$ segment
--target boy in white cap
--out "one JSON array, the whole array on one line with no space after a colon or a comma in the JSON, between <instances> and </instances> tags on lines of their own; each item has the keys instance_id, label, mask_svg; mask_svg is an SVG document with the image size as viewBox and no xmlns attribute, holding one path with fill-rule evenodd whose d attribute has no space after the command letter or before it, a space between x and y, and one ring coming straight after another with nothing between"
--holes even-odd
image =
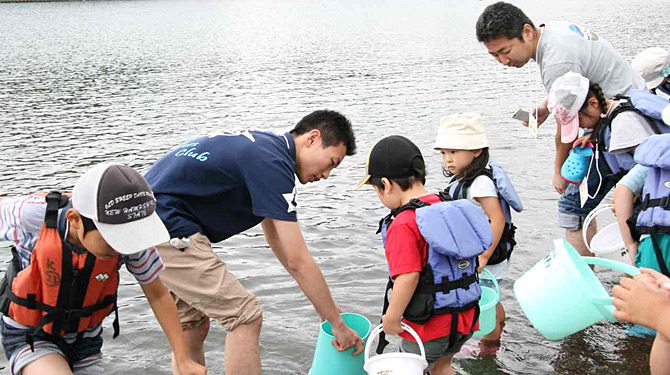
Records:
<instances>
[{"instance_id":1,"label":"boy in white cap","mask_svg":"<svg viewBox=\"0 0 670 375\"><path fill-rule=\"evenodd\" d=\"M488 217L493 234L492 244L479 258L479 272L485 268L497 279L503 279L509 267L509 259L515 244L514 234L516 229L511 220L511 208L519 212L524 208L511 182L504 170L498 164L489 161L489 144L479 115L475 113L461 113L442 117L434 147L441 152L443 159L443 173L450 179L446 190L453 199L467 199L480 206ZM505 318L505 313L502 303L496 305L497 315L496 327L493 332L483 337L481 341L481 354L494 354L500 346L500 340Z\"/></svg>"},{"instance_id":2,"label":"boy in white cap","mask_svg":"<svg viewBox=\"0 0 670 375\"><path fill-rule=\"evenodd\" d=\"M13 257L2 284L0 303L3 316L0 325L3 347L12 374L100 374L104 372L102 364L102 322L107 315L115 312L114 337L118 334L117 290L119 283L119 268L123 263L140 284L175 353L177 374L205 374L207 370L190 359L172 298L158 276L163 266L154 246L168 240L168 232L155 212L156 203L150 187L141 175L131 168L123 165L103 163L92 168L79 178L71 196L58 192L0 199L0 240L13 241L12 253Z\"/></svg>"},{"instance_id":3,"label":"boy in white cap","mask_svg":"<svg viewBox=\"0 0 670 375\"><path fill-rule=\"evenodd\" d=\"M670 99L670 53L665 49L658 47L651 47L640 52L631 62L631 67L642 76L646 83L646 87L657 95Z\"/></svg>"}]
</instances>

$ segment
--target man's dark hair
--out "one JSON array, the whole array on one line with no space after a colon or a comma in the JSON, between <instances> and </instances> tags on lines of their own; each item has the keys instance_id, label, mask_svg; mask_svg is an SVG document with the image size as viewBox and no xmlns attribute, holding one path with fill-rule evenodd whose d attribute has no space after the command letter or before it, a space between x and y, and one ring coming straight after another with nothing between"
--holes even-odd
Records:
<instances>
[{"instance_id":1,"label":"man's dark hair","mask_svg":"<svg viewBox=\"0 0 670 375\"><path fill-rule=\"evenodd\" d=\"M523 41L522 37L524 25L528 24L534 28L536 28L532 22L521 9L511 4L503 2L497 2L486 7L480 16L476 24L476 34L479 42L486 42L503 37L510 39L517 38Z\"/></svg>"},{"instance_id":2,"label":"man's dark hair","mask_svg":"<svg viewBox=\"0 0 670 375\"><path fill-rule=\"evenodd\" d=\"M426 178L426 170L420 170L414 169L414 175L409 177L395 178L388 178L389 181L394 182L398 184L402 191L406 191L412 187L416 183L420 181L422 185L425 184ZM369 182L372 185L380 189L384 188L382 181L382 177L370 177Z\"/></svg>"},{"instance_id":3,"label":"man's dark hair","mask_svg":"<svg viewBox=\"0 0 670 375\"><path fill-rule=\"evenodd\" d=\"M84 235L85 234L92 230L97 230L97 228L94 223L93 220L83 216L84 215L80 215L84 231Z\"/></svg>"},{"instance_id":4,"label":"man's dark hair","mask_svg":"<svg viewBox=\"0 0 670 375\"><path fill-rule=\"evenodd\" d=\"M337 146L340 144L344 144L346 148L346 155L350 156L356 153L355 137L353 131L350 121L343 115L335 111L327 110L317 110L303 117L296 125L294 129L289 132L295 136L298 136L306 133L314 129L318 129L321 133L323 147Z\"/></svg>"}]
</instances>

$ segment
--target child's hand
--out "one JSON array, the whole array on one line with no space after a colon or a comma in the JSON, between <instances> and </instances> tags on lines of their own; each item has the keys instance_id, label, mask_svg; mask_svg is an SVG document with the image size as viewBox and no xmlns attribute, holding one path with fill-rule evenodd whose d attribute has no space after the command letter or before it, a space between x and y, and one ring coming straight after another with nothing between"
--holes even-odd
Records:
<instances>
[{"instance_id":1,"label":"child's hand","mask_svg":"<svg viewBox=\"0 0 670 375\"><path fill-rule=\"evenodd\" d=\"M620 284L613 288L613 293L614 297L613 304L616 308L614 315L617 319L643 325L656 330L660 319L664 319L670 309L670 279L655 271L646 269L642 269L641 273L633 279L625 277L621 279Z\"/></svg>"},{"instance_id":2,"label":"child's hand","mask_svg":"<svg viewBox=\"0 0 670 375\"><path fill-rule=\"evenodd\" d=\"M397 335L403 331L401 324L401 317L393 318L387 315L383 315L382 318L383 329L384 333L389 334Z\"/></svg>"},{"instance_id":3,"label":"child's hand","mask_svg":"<svg viewBox=\"0 0 670 375\"><path fill-rule=\"evenodd\" d=\"M640 279L644 280L646 277L650 277L660 288L669 289L670 291L670 278L669 278L661 273L652 269L646 268L640 268L640 274L634 278L636 279Z\"/></svg>"},{"instance_id":4,"label":"child's hand","mask_svg":"<svg viewBox=\"0 0 670 375\"><path fill-rule=\"evenodd\" d=\"M479 273L481 273L488 263L489 259L490 258L483 255L481 255L478 257L478 261L479 265L477 271Z\"/></svg>"},{"instance_id":5,"label":"child's hand","mask_svg":"<svg viewBox=\"0 0 670 375\"><path fill-rule=\"evenodd\" d=\"M567 182L561 177L560 173L555 173L552 179L552 183L557 193L562 194L564 193L567 186Z\"/></svg>"},{"instance_id":6,"label":"child's hand","mask_svg":"<svg viewBox=\"0 0 670 375\"><path fill-rule=\"evenodd\" d=\"M590 143L592 142L591 134L587 134L577 138L578 139L573 142L573 147L578 146L583 148L584 147Z\"/></svg>"}]
</instances>

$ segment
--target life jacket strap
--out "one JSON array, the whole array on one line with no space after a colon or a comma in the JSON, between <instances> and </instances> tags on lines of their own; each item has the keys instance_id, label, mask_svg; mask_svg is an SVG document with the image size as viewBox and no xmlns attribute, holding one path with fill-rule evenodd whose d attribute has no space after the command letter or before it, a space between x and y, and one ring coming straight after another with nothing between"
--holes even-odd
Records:
<instances>
[{"instance_id":1,"label":"life jacket strap","mask_svg":"<svg viewBox=\"0 0 670 375\"><path fill-rule=\"evenodd\" d=\"M649 193L642 199L641 206L641 210L646 210L651 207L658 207L662 208L666 210L670 210L670 196L667 196L659 198L651 199Z\"/></svg>"},{"instance_id":2,"label":"life jacket strap","mask_svg":"<svg viewBox=\"0 0 670 375\"><path fill-rule=\"evenodd\" d=\"M652 231L650 234L651 240L660 269L663 275L670 278L670 271L667 266L660 247L657 236L658 232Z\"/></svg>"},{"instance_id":3,"label":"life jacket strap","mask_svg":"<svg viewBox=\"0 0 670 375\"><path fill-rule=\"evenodd\" d=\"M468 290L472 284L479 282L478 274L476 272L470 275L466 275L461 278L454 280L442 280L442 282L438 284L427 285L425 284L420 284L417 286L416 293L429 294L433 294L438 292L447 293L453 290L458 289L463 289Z\"/></svg>"},{"instance_id":4,"label":"life jacket strap","mask_svg":"<svg viewBox=\"0 0 670 375\"><path fill-rule=\"evenodd\" d=\"M46 207L45 220L47 228L57 228L58 210L63 207L69 202L69 198L58 191L52 191L47 194L45 198L47 206Z\"/></svg>"},{"instance_id":5,"label":"life jacket strap","mask_svg":"<svg viewBox=\"0 0 670 375\"><path fill-rule=\"evenodd\" d=\"M390 304L388 298L388 292L392 289L393 285L393 280L389 277L385 290L383 302L382 316L386 314L387 311ZM376 354L382 354L386 346L388 346L389 342L386 338L386 334L382 331L379 335L378 346L377 344ZM380 325L382 322L381 317L380 319Z\"/></svg>"},{"instance_id":6,"label":"life jacket strap","mask_svg":"<svg viewBox=\"0 0 670 375\"><path fill-rule=\"evenodd\" d=\"M17 296L10 291L8 298L14 303L27 308L47 312L36 326L36 330L40 330L44 326L57 320L66 322L90 316L96 311L109 307L110 304L114 304L114 308L116 309L117 294L107 296L97 303L83 308L73 309L65 309L45 304L41 302L37 301L34 294L29 294L26 299ZM118 320L118 312L115 320Z\"/></svg>"}]
</instances>

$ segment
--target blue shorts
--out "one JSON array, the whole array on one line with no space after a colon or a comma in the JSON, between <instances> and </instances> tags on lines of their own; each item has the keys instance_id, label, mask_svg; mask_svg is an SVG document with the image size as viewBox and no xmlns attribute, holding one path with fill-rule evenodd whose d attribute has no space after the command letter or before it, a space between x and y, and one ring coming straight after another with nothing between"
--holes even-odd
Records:
<instances>
[{"instance_id":1,"label":"blue shorts","mask_svg":"<svg viewBox=\"0 0 670 375\"><path fill-rule=\"evenodd\" d=\"M575 184L569 184L565 191L558 201L558 222L560 227L570 230L580 230L584 219L592 210L598 206L610 190L615 186L616 182L614 178L604 178L597 195L592 199L588 199L583 208L581 205L579 189L579 185ZM599 178L597 173L591 173L588 180L588 184L590 195L594 192L598 186L599 182Z\"/></svg>"},{"instance_id":2,"label":"blue shorts","mask_svg":"<svg viewBox=\"0 0 670 375\"><path fill-rule=\"evenodd\" d=\"M67 359L62 350L55 344L47 340L43 340L38 337L35 338L33 348L26 342L26 334L30 333L34 330L31 328L15 326L5 321L5 318L0 316L0 331L2 335L2 344L6 358L8 360L11 374L20 374L23 368L33 362L47 355L54 354L58 354ZM95 329L96 334L90 337L77 338L71 343L74 354L72 361L73 370L76 375L100 374L104 372L101 350L103 339L101 333L102 329Z\"/></svg>"}]
</instances>

